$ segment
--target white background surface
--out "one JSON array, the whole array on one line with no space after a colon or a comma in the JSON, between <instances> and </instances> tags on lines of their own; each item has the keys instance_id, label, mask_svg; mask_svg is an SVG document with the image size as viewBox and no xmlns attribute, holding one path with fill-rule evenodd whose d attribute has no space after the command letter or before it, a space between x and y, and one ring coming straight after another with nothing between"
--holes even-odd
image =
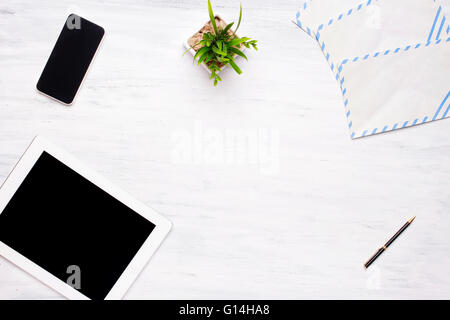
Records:
<instances>
[{"instance_id":1,"label":"white background surface","mask_svg":"<svg viewBox=\"0 0 450 320\"><path fill-rule=\"evenodd\" d=\"M0 181L4 180L34 136L40 134L48 138L125 190L166 216L175 224L172 232L124 298L130 299L351 298L450 298L450 195L450 121L446 120L353 141L349 138L340 91L317 45L290 21L295 15L299 1L245 0L243 23L239 33L260 40L260 52L248 52L249 62L239 61L244 73L240 76L229 70L222 72L223 83L214 89L204 69L193 66L189 56L182 57L182 43L208 19L205 0L105 1L20 1L3 0L0 6ZM65 107L37 93L34 88L66 17L72 11L103 26L108 32L73 106ZM63 297L0 257L0 299L59 299ZM367 272L362 265L406 220L415 215L417 220ZM237 20L239 1L215 0L215 11L228 21ZM242 149L221 143L240 131L255 137ZM180 158L181 151L192 159Z\"/></svg>"}]
</instances>

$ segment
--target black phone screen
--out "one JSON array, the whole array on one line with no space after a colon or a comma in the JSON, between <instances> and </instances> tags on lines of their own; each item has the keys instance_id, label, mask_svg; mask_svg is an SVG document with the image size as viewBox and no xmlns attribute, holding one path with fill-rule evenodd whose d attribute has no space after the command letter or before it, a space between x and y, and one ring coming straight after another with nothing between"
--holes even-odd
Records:
<instances>
[{"instance_id":1,"label":"black phone screen","mask_svg":"<svg viewBox=\"0 0 450 320\"><path fill-rule=\"evenodd\" d=\"M37 85L37 89L41 92L53 98L66 104L72 103L94 56L101 41L104 35L104 29L101 27L75 14L71 14L67 19L42 73Z\"/></svg>"}]
</instances>

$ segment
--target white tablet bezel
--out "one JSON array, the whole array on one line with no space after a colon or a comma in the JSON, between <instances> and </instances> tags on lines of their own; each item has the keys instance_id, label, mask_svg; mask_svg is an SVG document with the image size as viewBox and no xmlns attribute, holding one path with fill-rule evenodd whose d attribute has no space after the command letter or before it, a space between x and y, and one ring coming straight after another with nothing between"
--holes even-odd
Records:
<instances>
[{"instance_id":1,"label":"white tablet bezel","mask_svg":"<svg viewBox=\"0 0 450 320\"><path fill-rule=\"evenodd\" d=\"M67 153L49 142L45 139L38 136L32 142L5 181L0 187L0 215L27 175L41 155L45 151L118 200L155 225L155 227L105 298L107 300L121 299L143 269L170 230L172 225L170 221L111 183L84 165ZM45 284L70 299L88 300L89 298L63 281L53 275L21 254L0 241L0 255L7 259Z\"/></svg>"}]
</instances>

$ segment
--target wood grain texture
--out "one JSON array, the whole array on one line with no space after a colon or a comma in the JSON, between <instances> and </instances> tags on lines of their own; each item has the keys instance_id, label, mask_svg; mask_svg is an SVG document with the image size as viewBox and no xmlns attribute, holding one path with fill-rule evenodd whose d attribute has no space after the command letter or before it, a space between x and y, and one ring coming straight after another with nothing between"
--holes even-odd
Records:
<instances>
[{"instance_id":1,"label":"wood grain texture","mask_svg":"<svg viewBox=\"0 0 450 320\"><path fill-rule=\"evenodd\" d=\"M450 216L447 211L450 206L450 121L446 120L353 141L349 138L340 91L317 45L292 23L299 1L243 0L243 23L239 33L259 40L260 52L248 51L249 61L240 61L243 73L240 77L229 68L222 73L223 83L214 89L204 69L192 65L191 56L182 57L182 43L208 20L205 0L105 1L60 1L2 0L0 6L0 181L4 180L33 137L39 133L58 144L113 182L170 219L175 224L172 232L126 295L127 299L241 299L361 298L365 299L450 298ZM35 85L66 17L72 11L106 28L104 41L73 106L66 107L36 93ZM0 299L61 299L60 295L0 257ZM414 214L417 220L367 272L362 263ZM228 21L237 19L239 0L214 0L215 11Z\"/></svg>"}]
</instances>

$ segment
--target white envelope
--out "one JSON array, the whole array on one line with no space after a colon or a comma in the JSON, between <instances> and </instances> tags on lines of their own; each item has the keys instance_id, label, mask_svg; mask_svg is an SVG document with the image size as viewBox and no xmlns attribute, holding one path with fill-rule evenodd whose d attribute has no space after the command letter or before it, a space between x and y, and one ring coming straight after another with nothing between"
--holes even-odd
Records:
<instances>
[{"instance_id":1,"label":"white envelope","mask_svg":"<svg viewBox=\"0 0 450 320\"><path fill-rule=\"evenodd\" d=\"M296 14L296 24L311 36L314 38L318 28L321 24L328 24L334 17L338 17L342 12L343 9L349 9L357 6L363 2L360 0L307 0L301 4ZM368 1L369 5L379 0L374 0Z\"/></svg>"},{"instance_id":2,"label":"white envelope","mask_svg":"<svg viewBox=\"0 0 450 320\"><path fill-rule=\"evenodd\" d=\"M302 28L308 20L309 29L321 48L342 90L351 136L356 138L418 124L449 116L447 110L448 93L450 88L449 24L444 14L444 7L436 0L366 0L348 9L343 9L336 15L325 19L323 24L306 16ZM310 9L319 10L325 8L326 14L338 12L336 1L326 0L312 0L310 4L317 3ZM350 0L339 3L351 4ZM442 112L435 114L439 107Z\"/></svg>"},{"instance_id":3,"label":"white envelope","mask_svg":"<svg viewBox=\"0 0 450 320\"><path fill-rule=\"evenodd\" d=\"M450 41L442 41L407 51L403 48L398 53L383 55L376 57L372 56L366 59L345 64L341 72L342 90L351 137L356 138L416 125L450 116Z\"/></svg>"},{"instance_id":4,"label":"white envelope","mask_svg":"<svg viewBox=\"0 0 450 320\"><path fill-rule=\"evenodd\" d=\"M413 46L441 39L446 39L449 31L448 23L443 13L443 7L435 0L381 0L375 1L365 0L365 6L359 5L355 8L344 11L345 15L339 14L333 23L319 26L315 36L325 54L329 56L330 65L338 66L346 59L364 58L367 54L383 54L388 50L392 50L409 45ZM319 3L329 0L318 0Z\"/></svg>"}]
</instances>

